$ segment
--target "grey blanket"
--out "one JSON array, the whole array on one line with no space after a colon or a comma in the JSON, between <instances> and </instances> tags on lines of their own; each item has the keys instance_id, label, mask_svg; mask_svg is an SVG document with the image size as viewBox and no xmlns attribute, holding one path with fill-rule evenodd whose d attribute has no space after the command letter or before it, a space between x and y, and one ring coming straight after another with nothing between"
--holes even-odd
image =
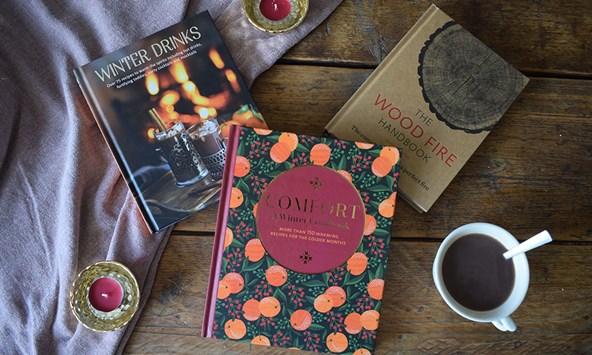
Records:
<instances>
[{"instance_id":1,"label":"grey blanket","mask_svg":"<svg viewBox=\"0 0 592 355\"><path fill-rule=\"evenodd\" d=\"M132 322L121 330L105 333L92 332L79 324L70 310L68 295L72 282L81 270L92 263L103 260L116 260L128 266L137 277L142 291L142 307L149 296L159 259L169 237L171 230L154 235L148 233L131 194L128 190L74 79L71 70L203 10L209 10L247 82L251 83L256 76L268 68L288 49L320 23L341 2L312 0L309 13L303 25L284 35L265 34L248 25L241 11L242 1L37 1L7 0L0 3L0 259L0 353L93 353L121 352L141 312L141 308Z\"/></svg>"}]
</instances>

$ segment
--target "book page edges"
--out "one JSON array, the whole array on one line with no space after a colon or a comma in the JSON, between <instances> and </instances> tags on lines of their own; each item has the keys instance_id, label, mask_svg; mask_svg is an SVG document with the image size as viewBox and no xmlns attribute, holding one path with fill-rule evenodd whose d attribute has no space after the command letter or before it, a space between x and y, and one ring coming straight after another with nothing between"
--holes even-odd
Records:
<instances>
[{"instance_id":1,"label":"book page edges","mask_svg":"<svg viewBox=\"0 0 592 355\"><path fill-rule=\"evenodd\" d=\"M215 316L216 296L220 274L221 260L224 248L225 232L227 224L229 207L234 173L234 169L238 144L238 140L241 130L240 126L234 125L230 127L230 137L226 157L226 164L224 169L217 218L210 268L203 322L201 335L204 337L212 337L213 325Z\"/></svg>"}]
</instances>

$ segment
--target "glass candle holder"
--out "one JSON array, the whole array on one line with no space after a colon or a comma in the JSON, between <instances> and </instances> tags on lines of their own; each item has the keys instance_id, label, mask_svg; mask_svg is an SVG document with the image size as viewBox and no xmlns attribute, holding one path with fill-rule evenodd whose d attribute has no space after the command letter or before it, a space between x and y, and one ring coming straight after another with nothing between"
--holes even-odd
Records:
<instances>
[{"instance_id":1,"label":"glass candle holder","mask_svg":"<svg viewBox=\"0 0 592 355\"><path fill-rule=\"evenodd\" d=\"M155 133L155 137L158 142L158 149L169 165L178 185L183 186L189 185L197 182L204 178L208 173L208 171L190 139L189 135L184 128L183 123L179 121L171 127L165 130Z\"/></svg>"},{"instance_id":2,"label":"glass candle holder","mask_svg":"<svg viewBox=\"0 0 592 355\"><path fill-rule=\"evenodd\" d=\"M80 273L74 282L70 294L70 303L73 313L80 323L92 330L105 332L121 328L131 320L138 308L140 297L140 292L138 284L134 276L128 268L118 262L110 261L102 261L89 266Z\"/></svg>"},{"instance_id":3,"label":"glass candle holder","mask_svg":"<svg viewBox=\"0 0 592 355\"><path fill-rule=\"evenodd\" d=\"M243 0L243 9L249 21L257 28L263 31L273 33L281 33L292 29L299 25L305 17L308 10L309 0Z\"/></svg>"},{"instance_id":4,"label":"glass candle holder","mask_svg":"<svg viewBox=\"0 0 592 355\"><path fill-rule=\"evenodd\" d=\"M226 147L221 133L221 129L216 119L215 118L200 122L199 122L189 128L188 132L192 142L203 161L206 167L214 179L221 179L223 174L226 154Z\"/></svg>"}]
</instances>

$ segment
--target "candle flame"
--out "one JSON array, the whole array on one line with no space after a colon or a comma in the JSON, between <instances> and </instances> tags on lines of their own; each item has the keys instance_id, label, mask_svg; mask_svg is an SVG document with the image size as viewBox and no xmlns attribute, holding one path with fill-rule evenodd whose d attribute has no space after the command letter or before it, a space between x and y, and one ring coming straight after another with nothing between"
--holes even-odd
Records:
<instances>
[{"instance_id":1,"label":"candle flame","mask_svg":"<svg viewBox=\"0 0 592 355\"><path fill-rule=\"evenodd\" d=\"M179 101L180 97L179 93L173 90L169 90L164 92L160 101L160 105L164 107L165 106L171 106L175 104Z\"/></svg>"},{"instance_id":2,"label":"candle flame","mask_svg":"<svg viewBox=\"0 0 592 355\"><path fill-rule=\"evenodd\" d=\"M175 80L180 84L182 84L188 81L189 77L186 69L184 65L181 61L177 61L170 66L170 71Z\"/></svg>"},{"instance_id":3,"label":"candle flame","mask_svg":"<svg viewBox=\"0 0 592 355\"><path fill-rule=\"evenodd\" d=\"M192 101L195 105L203 105L201 106L209 105L209 100L205 97L200 94L199 90L195 84L191 81L187 81L182 85L185 96L187 98Z\"/></svg>"},{"instance_id":4,"label":"candle flame","mask_svg":"<svg viewBox=\"0 0 592 355\"><path fill-rule=\"evenodd\" d=\"M146 76L146 80L145 84L147 89L150 94L150 95L154 95L158 94L159 90L159 86L158 77L154 72L152 72Z\"/></svg>"},{"instance_id":5,"label":"candle flame","mask_svg":"<svg viewBox=\"0 0 592 355\"><path fill-rule=\"evenodd\" d=\"M156 128L149 128L146 133L150 141L154 141L155 137Z\"/></svg>"},{"instance_id":6,"label":"candle flame","mask_svg":"<svg viewBox=\"0 0 592 355\"><path fill-rule=\"evenodd\" d=\"M239 91L240 93L240 84L239 86L237 75L230 69L225 70L226 79L230 82L230 83L234 91L238 93Z\"/></svg>"},{"instance_id":7,"label":"candle flame","mask_svg":"<svg viewBox=\"0 0 592 355\"><path fill-rule=\"evenodd\" d=\"M209 53L209 56L214 65L219 69L223 69L225 65L218 51L214 48L212 48Z\"/></svg>"},{"instance_id":8,"label":"candle flame","mask_svg":"<svg viewBox=\"0 0 592 355\"><path fill-rule=\"evenodd\" d=\"M209 112L208 108L202 107L200 109L199 107L198 113L202 120L203 119L207 119L209 115Z\"/></svg>"},{"instance_id":9,"label":"candle flame","mask_svg":"<svg viewBox=\"0 0 592 355\"><path fill-rule=\"evenodd\" d=\"M188 81L184 83L183 83L182 87L187 97L190 98L195 95L199 95L199 90L198 90L196 85L192 81Z\"/></svg>"}]
</instances>

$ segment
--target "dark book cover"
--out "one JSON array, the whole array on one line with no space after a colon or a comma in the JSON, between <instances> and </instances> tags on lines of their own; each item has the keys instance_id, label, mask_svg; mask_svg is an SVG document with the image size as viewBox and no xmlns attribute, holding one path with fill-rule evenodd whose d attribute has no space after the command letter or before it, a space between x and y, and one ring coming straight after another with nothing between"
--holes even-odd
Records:
<instances>
[{"instance_id":1,"label":"dark book cover","mask_svg":"<svg viewBox=\"0 0 592 355\"><path fill-rule=\"evenodd\" d=\"M369 354L374 350L378 330L396 196L400 152L397 148L282 132L232 126L217 222L202 331L203 336L262 345L292 348L318 352Z\"/></svg>"},{"instance_id":2,"label":"dark book cover","mask_svg":"<svg viewBox=\"0 0 592 355\"><path fill-rule=\"evenodd\" d=\"M224 166L228 132L231 125L243 125L262 128L266 125L257 108L209 14L204 12L140 40L74 70L75 75L100 129L114 156L151 232L163 229L219 200L220 182Z\"/></svg>"}]
</instances>

